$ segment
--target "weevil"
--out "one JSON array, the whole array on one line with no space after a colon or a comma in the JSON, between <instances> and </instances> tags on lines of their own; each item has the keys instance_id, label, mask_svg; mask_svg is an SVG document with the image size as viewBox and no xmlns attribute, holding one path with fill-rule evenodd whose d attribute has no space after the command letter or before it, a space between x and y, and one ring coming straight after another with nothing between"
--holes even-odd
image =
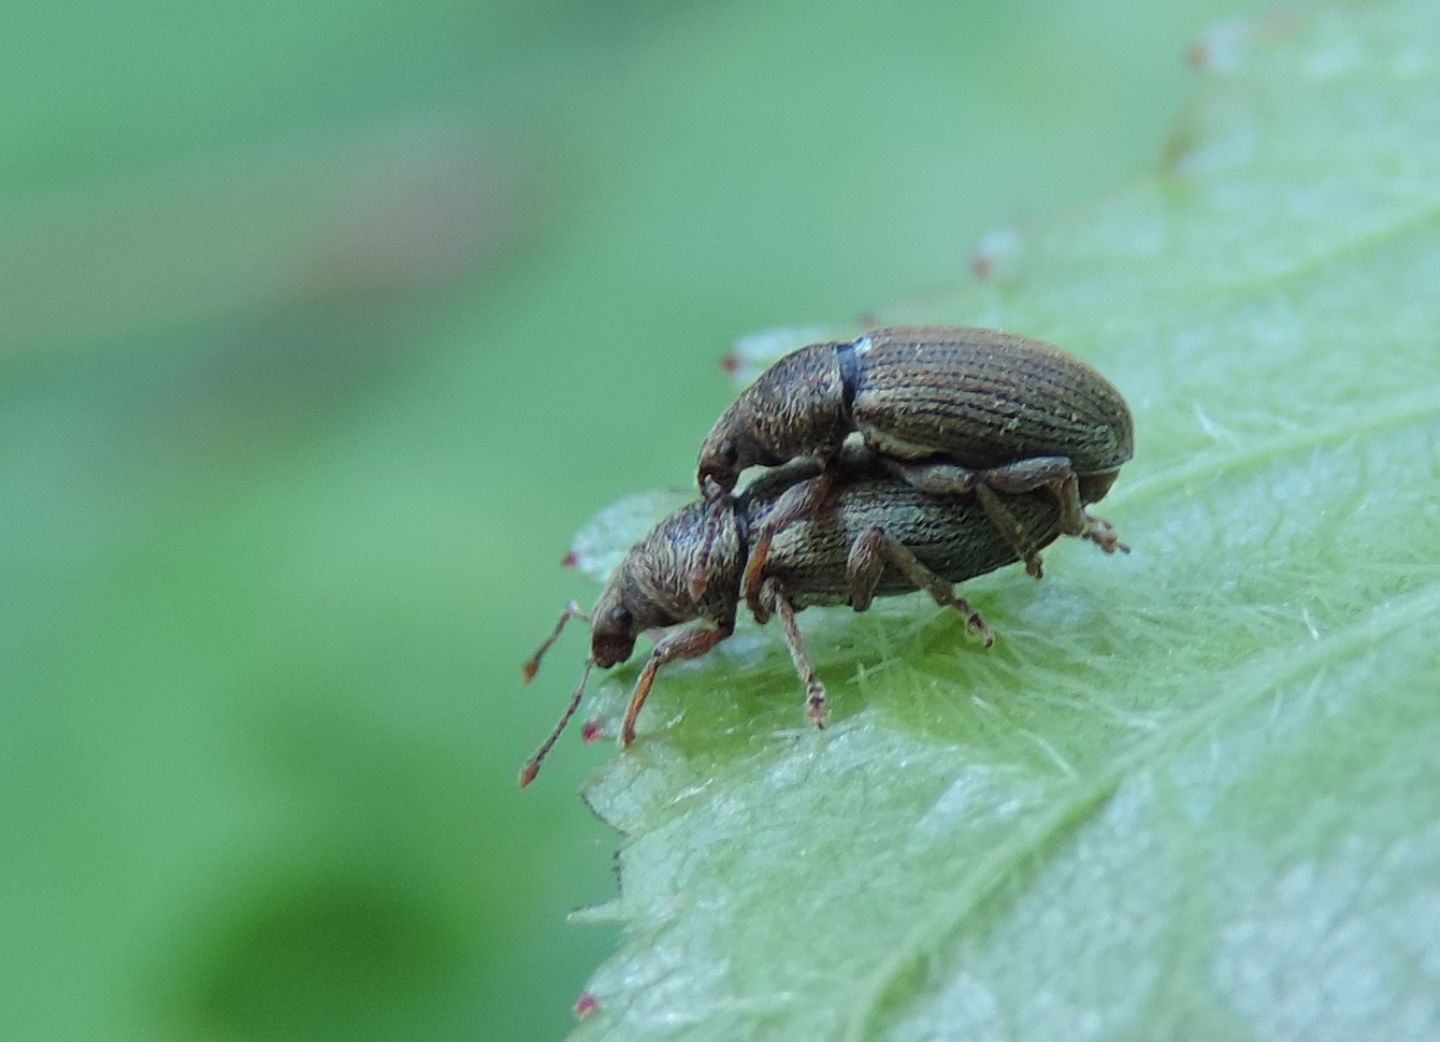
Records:
<instances>
[{"instance_id":1,"label":"weevil","mask_svg":"<svg viewBox=\"0 0 1440 1042\"><path fill-rule=\"evenodd\" d=\"M717 502L733 491L741 471L752 465L772 466L803 457L831 464L851 433L858 433L896 476L928 492L973 494L1034 577L1041 577L1040 547L1025 543L1006 494L1049 489L1060 507L1060 532L1093 540L1108 552L1125 548L1108 522L1087 516L1083 507L1102 499L1133 452L1133 422L1120 391L1091 367L1047 342L995 330L955 326L901 326L876 329L854 341L818 343L795 350L764 371L718 420L701 446L696 477L704 498ZM816 509L834 484L830 477L791 497L756 539L744 588L753 605L771 534L787 522ZM691 587L703 593L705 555Z\"/></svg>"},{"instance_id":2,"label":"weevil","mask_svg":"<svg viewBox=\"0 0 1440 1042\"><path fill-rule=\"evenodd\" d=\"M873 598L922 590L965 617L967 632L989 646L994 638L987 624L952 586L1021 559L975 498L929 493L888 473L866 449L839 456L825 476L814 461L801 461L762 476L737 497L726 497L722 506L696 499L660 521L628 551L589 613L570 603L553 631L523 668L526 681L534 678L542 658L571 619L585 619L590 625L591 651L580 682L558 724L521 771L521 786L528 785L580 704L592 666L608 668L629 658L642 631L662 630L634 686L620 734L622 746L634 741L636 720L661 667L672 661L699 657L730 636L736 624L751 537L791 495L825 479L833 484L823 508L791 520L775 531L752 610L759 623L777 615L795 668L805 686L807 714L822 727L826 717L826 691L810 662L795 617L806 606L846 604L865 612ZM1043 491L1017 494L1007 501L1012 518L1029 545L1044 547L1060 534L1060 510L1054 497ZM705 553L706 587L698 597L692 593L689 578Z\"/></svg>"}]
</instances>

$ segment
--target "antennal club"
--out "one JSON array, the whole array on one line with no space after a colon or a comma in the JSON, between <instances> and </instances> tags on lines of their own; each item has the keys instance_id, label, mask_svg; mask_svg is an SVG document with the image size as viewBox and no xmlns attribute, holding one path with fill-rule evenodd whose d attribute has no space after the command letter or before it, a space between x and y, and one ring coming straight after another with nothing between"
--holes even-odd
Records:
<instances>
[{"instance_id":1,"label":"antennal club","mask_svg":"<svg viewBox=\"0 0 1440 1042\"><path fill-rule=\"evenodd\" d=\"M595 664L594 659L587 659L580 682L573 694L569 704L554 728L536 752L524 765L520 771L519 780L520 787L527 787L537 777L542 763L567 726L580 705L591 670ZM561 625L566 620L562 616Z\"/></svg>"},{"instance_id":2,"label":"antennal club","mask_svg":"<svg viewBox=\"0 0 1440 1042\"><path fill-rule=\"evenodd\" d=\"M522 666L522 672L525 683L529 683L537 673L543 656L556 641L567 623L572 619L582 619L589 623L589 614L581 610L576 602L573 600L568 602L553 631L543 642L536 651Z\"/></svg>"}]
</instances>

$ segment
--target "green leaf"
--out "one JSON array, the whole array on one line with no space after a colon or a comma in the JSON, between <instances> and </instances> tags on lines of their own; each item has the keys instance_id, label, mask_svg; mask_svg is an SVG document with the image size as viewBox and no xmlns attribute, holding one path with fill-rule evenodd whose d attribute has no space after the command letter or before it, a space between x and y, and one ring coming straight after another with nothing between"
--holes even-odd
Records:
<instances>
[{"instance_id":1,"label":"green leaf","mask_svg":"<svg viewBox=\"0 0 1440 1042\"><path fill-rule=\"evenodd\" d=\"M1440 1037L1440 394L1440 27L1428 0L1223 25L1191 55L1208 78L1152 173L1066 218L992 236L966 289L893 308L882 321L965 321L1021 331L1061 343L1111 376L1135 408L1138 451L1104 508L1135 552L1112 559L1073 539L1052 548L1039 585L1014 567L966 586L1000 636L988 653L963 640L962 622L917 594L859 616L842 609L806 612L802 628L830 694L835 725L818 733L804 723L802 694L775 629L746 629L703 661L663 671L636 742L586 792L594 810L623 833L620 897L582 916L623 921L623 946L587 986L596 1006L576 1032L583 1039L1416 1039ZM595 706L613 720L634 668L603 685Z\"/></svg>"}]
</instances>

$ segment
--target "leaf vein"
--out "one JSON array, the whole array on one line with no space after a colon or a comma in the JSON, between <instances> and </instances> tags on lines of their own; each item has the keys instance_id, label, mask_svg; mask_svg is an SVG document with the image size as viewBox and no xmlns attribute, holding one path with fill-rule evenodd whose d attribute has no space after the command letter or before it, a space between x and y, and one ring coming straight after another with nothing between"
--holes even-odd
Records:
<instances>
[{"instance_id":1,"label":"leaf vein","mask_svg":"<svg viewBox=\"0 0 1440 1042\"><path fill-rule=\"evenodd\" d=\"M957 888L916 909L915 926L859 987L842 1036L848 1042L859 1042L869 1036L887 995L911 967L922 960L1000 889L1001 884L1028 859L1100 808L1127 777L1273 690L1279 684L1291 682L1374 645L1391 634L1421 620L1440 614L1440 583L1431 583L1408 595L1379 604L1352 624L1293 646L1287 645L1251 658L1231 671L1224 684L1209 676L1202 683L1221 687L1226 693L1206 701L1119 756L1108 767L1077 786L1051 807L1019 823L1010 837L979 860Z\"/></svg>"}]
</instances>

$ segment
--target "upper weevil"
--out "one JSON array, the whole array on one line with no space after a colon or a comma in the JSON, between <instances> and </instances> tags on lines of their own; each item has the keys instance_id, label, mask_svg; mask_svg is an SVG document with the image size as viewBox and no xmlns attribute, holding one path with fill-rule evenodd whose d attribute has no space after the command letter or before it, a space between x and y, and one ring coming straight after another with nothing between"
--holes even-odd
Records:
<instances>
[{"instance_id":1,"label":"upper weevil","mask_svg":"<svg viewBox=\"0 0 1440 1042\"><path fill-rule=\"evenodd\" d=\"M991 520L1036 577L1041 573L1037 547L1026 545L1000 494L1048 488L1059 500L1061 532L1090 538L1107 550L1125 549L1107 522L1086 516L1083 506L1101 500L1134 450L1131 412L1117 389L1091 367L1046 342L994 330L953 325L878 328L854 341L813 344L794 351L763 372L716 423L700 448L697 479L704 498L715 501L731 492L744 468L809 458L831 465L848 435L857 431L897 476L929 492L975 494ZM790 520L816 510L830 491L833 480L814 483L805 495L795 494L757 539L745 588L752 599L772 533ZM694 577L695 588L704 589L703 570Z\"/></svg>"}]
</instances>

